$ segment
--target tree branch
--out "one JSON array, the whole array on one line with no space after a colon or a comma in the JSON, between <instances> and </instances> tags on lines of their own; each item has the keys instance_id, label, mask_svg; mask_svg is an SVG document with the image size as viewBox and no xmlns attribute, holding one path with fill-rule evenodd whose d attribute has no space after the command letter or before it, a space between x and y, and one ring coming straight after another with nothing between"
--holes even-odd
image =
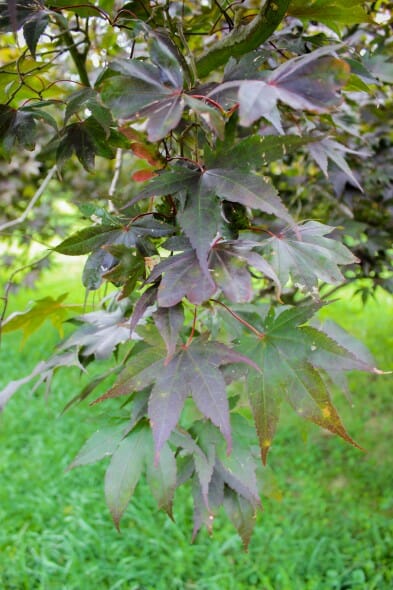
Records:
<instances>
[{"instance_id":1,"label":"tree branch","mask_svg":"<svg viewBox=\"0 0 393 590\"><path fill-rule=\"evenodd\" d=\"M18 218L5 223L0 226L0 232L4 230L24 222L28 215L35 205L47 187L54 174L56 170L56 166L53 166L49 171L47 175L42 183L34 195L23 213Z\"/></svg>"},{"instance_id":2,"label":"tree branch","mask_svg":"<svg viewBox=\"0 0 393 590\"><path fill-rule=\"evenodd\" d=\"M278 26L284 17L288 7L290 0L267 0L261 8L258 14L249 24L236 27L227 35L218 41L210 48L197 60L196 65L199 78L205 77L213 70L225 64L230 57L239 57L259 47L274 31Z\"/></svg>"},{"instance_id":3,"label":"tree branch","mask_svg":"<svg viewBox=\"0 0 393 590\"><path fill-rule=\"evenodd\" d=\"M84 55L79 52L77 48L73 38L70 32L63 22L63 18L60 14L55 16L56 22L60 29L67 45L68 49L76 67L79 76L81 81L84 85L89 87L91 86L89 78L87 73L85 59Z\"/></svg>"}]
</instances>

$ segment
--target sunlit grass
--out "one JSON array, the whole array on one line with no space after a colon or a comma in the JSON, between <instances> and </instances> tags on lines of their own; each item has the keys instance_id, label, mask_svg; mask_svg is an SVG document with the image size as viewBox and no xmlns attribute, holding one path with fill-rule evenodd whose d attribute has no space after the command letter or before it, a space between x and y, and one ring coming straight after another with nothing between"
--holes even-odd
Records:
<instances>
[{"instance_id":1,"label":"sunlit grass","mask_svg":"<svg viewBox=\"0 0 393 590\"><path fill-rule=\"evenodd\" d=\"M393 585L393 527L391 431L393 376L354 375L350 378L354 409L341 395L336 398L349 432L368 452L363 453L285 411L277 439L270 456L270 464L283 497L281 501L264 499L265 514L259 515L249 552L245 553L236 532L222 515L218 517L213 538L202 532L193 546L189 544L192 530L192 510L188 489L178 493L175 505L176 524L157 511L144 483L140 486L123 520L121 535L115 531L103 498L104 463L66 473L65 469L84 441L100 425L102 408L82 404L61 416L63 405L81 389L81 380L77 370L55 376L52 394L47 401L41 391L31 398L27 388L17 394L0 417L1 458L0 463L0 588L6 590L90 590L193 590L350 590L389 590ZM358 299L335 303L323 310L369 345L381 369L392 369L393 304L391 298L381 295L364 309ZM59 336L48 323L19 350L20 335L5 335L0 356L2 385L25 374L43 356L47 356ZM58 295L67 290L70 274L64 273L47 281L44 294ZM21 294L16 297L18 305L38 294ZM82 302L81 293L74 297Z\"/></svg>"}]
</instances>

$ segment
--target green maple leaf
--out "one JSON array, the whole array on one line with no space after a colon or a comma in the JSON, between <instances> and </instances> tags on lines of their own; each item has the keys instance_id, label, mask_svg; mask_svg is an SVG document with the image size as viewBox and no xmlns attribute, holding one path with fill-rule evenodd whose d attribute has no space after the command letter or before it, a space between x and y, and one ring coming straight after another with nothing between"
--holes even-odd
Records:
<instances>
[{"instance_id":1,"label":"green maple leaf","mask_svg":"<svg viewBox=\"0 0 393 590\"><path fill-rule=\"evenodd\" d=\"M259 338L248 334L242 338L239 350L260 366L262 376L250 371L247 381L250 401L258 434L263 462L265 461L276 430L281 404L286 399L300 416L336 434L355 446L358 446L345 430L338 413L332 402L325 373L334 367L336 372L358 369L373 372L379 372L355 354L322 332L303 325L317 309L318 305L309 305L285 310L277 315L270 313L264 323L263 332Z\"/></svg>"},{"instance_id":2,"label":"green maple leaf","mask_svg":"<svg viewBox=\"0 0 393 590\"><path fill-rule=\"evenodd\" d=\"M46 320L50 321L61 337L64 335L63 322L70 316L71 310L75 310L75 306L63 304L69 293L63 293L56 300L50 296L37 300L31 308L24 312L17 312L9 316L3 324L1 329L3 333L6 333L21 329L23 333L22 345L24 345L27 339L35 332L39 329Z\"/></svg>"},{"instance_id":3,"label":"green maple leaf","mask_svg":"<svg viewBox=\"0 0 393 590\"><path fill-rule=\"evenodd\" d=\"M111 461L105 475L105 493L106 501L112 515L116 527L119 528L119 522L133 494L135 488L142 474L148 448L148 440L150 432L146 424L138 425L127 437L122 439L112 456Z\"/></svg>"}]
</instances>

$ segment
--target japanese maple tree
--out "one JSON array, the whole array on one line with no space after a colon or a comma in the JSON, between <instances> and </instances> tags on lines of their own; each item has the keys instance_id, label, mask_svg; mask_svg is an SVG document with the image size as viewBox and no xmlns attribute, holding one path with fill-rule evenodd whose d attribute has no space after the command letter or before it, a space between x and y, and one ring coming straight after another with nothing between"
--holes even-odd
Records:
<instances>
[{"instance_id":1,"label":"japanese maple tree","mask_svg":"<svg viewBox=\"0 0 393 590\"><path fill-rule=\"evenodd\" d=\"M105 478L105 496L117 527L140 478L145 476L158 505L171 515L176 488L189 484L195 506L194 536L203 525L211 529L214 516L222 506L248 545L265 475L264 469L279 421L281 405L287 403L301 416L358 447L345 428L332 399L332 392L351 369L379 373L369 355L336 325L320 325L315 315L326 302L327 285L337 288L349 277L367 276L364 249L376 237L345 201L344 189L368 197L359 170L375 145L363 140L357 101L370 111L376 93L389 104L392 63L384 44L390 14L382 2L314 0L308 3L286 0L255 2L136 1L11 0L0 2L0 156L6 166L32 156L37 165L36 190L22 212L10 213L0 229L22 231L50 182L53 192L68 189L70 201L77 201L84 227L54 241L50 215L41 231L51 250L66 256L86 256L81 280L87 292L107 293L99 306L78 316L62 295L57 301L48 295L26 311L2 317L2 332L22 329L26 338L48 318L60 330L71 319L75 329L59 342L54 355L40 363L28 377L12 382L0 393L0 407L27 381L47 382L59 367L79 366L83 371L111 357L114 362L67 403L67 407L93 396L97 386L107 383L106 391L91 402L119 408L117 419L91 435L70 467L85 465L111 456ZM376 250L373 279L388 288L390 255L381 245ZM382 245L390 240L391 224L380 219ZM381 208L381 217L388 209L389 199Z\"/></svg>"}]
</instances>

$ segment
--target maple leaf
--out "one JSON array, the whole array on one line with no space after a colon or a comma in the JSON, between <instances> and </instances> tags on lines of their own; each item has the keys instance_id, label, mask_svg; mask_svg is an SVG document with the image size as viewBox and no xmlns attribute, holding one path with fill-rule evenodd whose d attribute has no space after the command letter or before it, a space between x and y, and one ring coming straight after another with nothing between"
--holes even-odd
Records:
<instances>
[{"instance_id":1,"label":"maple leaf","mask_svg":"<svg viewBox=\"0 0 393 590\"><path fill-rule=\"evenodd\" d=\"M75 154L80 162L87 171L92 171L94 168L96 155L111 159L115 157L116 148L120 147L125 148L129 145L125 137L115 129L108 127L108 120L105 116L99 120L92 116L83 121L69 124L63 128L57 141L56 158L57 167L61 168L68 159Z\"/></svg>"},{"instance_id":2,"label":"maple leaf","mask_svg":"<svg viewBox=\"0 0 393 590\"><path fill-rule=\"evenodd\" d=\"M154 238L158 238L170 235L174 232L173 226L154 218L148 218L144 217L123 225L119 223L111 224L96 225L84 228L66 239L54 248L56 252L70 256L77 256L86 254L108 244L121 245L129 247L134 247L138 245L138 240L147 236Z\"/></svg>"},{"instance_id":3,"label":"maple leaf","mask_svg":"<svg viewBox=\"0 0 393 590\"><path fill-rule=\"evenodd\" d=\"M202 176L201 183L203 188L214 193L220 197L229 201L243 204L248 207L260 210L292 223L292 218L278 196L277 192L273 186L266 180L262 177L252 173L226 168L214 168L205 170Z\"/></svg>"},{"instance_id":4,"label":"maple leaf","mask_svg":"<svg viewBox=\"0 0 393 590\"><path fill-rule=\"evenodd\" d=\"M166 345L168 357L171 357L175 352L179 334L184 322L184 313L182 304L177 304L177 305L170 307L159 308L153 315L155 323Z\"/></svg>"},{"instance_id":5,"label":"maple leaf","mask_svg":"<svg viewBox=\"0 0 393 590\"><path fill-rule=\"evenodd\" d=\"M190 191L186 199L183 207L181 207L177 214L177 219L184 232L189 239L198 257L198 260L203 271L207 274L209 272L207 261L210 245L217 233L220 217L220 209L216 202L217 200L213 191L207 190L202 183L198 183L195 191Z\"/></svg>"},{"instance_id":6,"label":"maple leaf","mask_svg":"<svg viewBox=\"0 0 393 590\"><path fill-rule=\"evenodd\" d=\"M171 437L171 441L191 455L194 461L195 474L193 478L194 518L194 527L193 538L197 533L203 524L211 532L215 515L222 504L225 508L247 547L255 522L255 511L260 505L260 500L256 477L257 461L250 452L250 441L255 434L255 430L250 434L250 427L246 419L237 414L231 414L231 426L234 436L233 450L229 456L216 427L203 421L199 421L193 424L192 429L195 440L186 432L176 432ZM225 500L227 493L232 497L239 497L238 502L227 504ZM237 513L236 507L242 506L242 515ZM193 475L192 470L189 477Z\"/></svg>"},{"instance_id":7,"label":"maple leaf","mask_svg":"<svg viewBox=\"0 0 393 590\"><path fill-rule=\"evenodd\" d=\"M77 467L94 463L99 461L113 454L125 434L125 428L124 424L117 424L108 426L93 433L84 444L74 459L66 470L70 470Z\"/></svg>"},{"instance_id":8,"label":"maple leaf","mask_svg":"<svg viewBox=\"0 0 393 590\"><path fill-rule=\"evenodd\" d=\"M337 411L333 405L324 375L324 370L330 370L333 365L336 372L354 369L376 372L374 368L363 361L354 353L336 342L325 334L303 324L314 314L319 307L315 304L291 308L275 315L270 312L264 323L264 335L258 338L250 335L243 336L239 350L257 363L262 371L262 377L249 372L247 382L250 400L260 444L262 459L264 464L275 433L279 417L279 412L282 401L286 399L300 416L338 435L355 446L358 446L345 430Z\"/></svg>"},{"instance_id":9,"label":"maple leaf","mask_svg":"<svg viewBox=\"0 0 393 590\"><path fill-rule=\"evenodd\" d=\"M311 155L323 172L326 177L328 177L328 160L331 160L337 167L341 169L348 178L350 182L362 192L364 192L362 188L345 159L343 154L348 153L354 154L358 156L370 156L370 153L351 150L338 142L328 138L324 138L309 145L308 148Z\"/></svg>"},{"instance_id":10,"label":"maple leaf","mask_svg":"<svg viewBox=\"0 0 393 590\"><path fill-rule=\"evenodd\" d=\"M130 319L130 333L132 333L139 322L149 308L155 305L157 297L157 286L153 285L146 290L139 298L134 307L132 315Z\"/></svg>"},{"instance_id":11,"label":"maple leaf","mask_svg":"<svg viewBox=\"0 0 393 590\"><path fill-rule=\"evenodd\" d=\"M197 305L202 303L210 298L217 289L209 274L203 271L193 250L187 250L185 252L163 260L154 268L147 281L147 284L153 282L162 276L158 291L157 300L159 307L171 307L179 303L184 296L188 298L190 302Z\"/></svg>"},{"instance_id":12,"label":"maple leaf","mask_svg":"<svg viewBox=\"0 0 393 590\"><path fill-rule=\"evenodd\" d=\"M157 503L159 509L164 509L167 514L172 518L172 506L174 493L177 486L177 464L174 454L167 443L161 449L158 461L153 462L152 456L147 463L146 470L147 482L150 488L151 492Z\"/></svg>"},{"instance_id":13,"label":"maple leaf","mask_svg":"<svg viewBox=\"0 0 393 590\"><path fill-rule=\"evenodd\" d=\"M127 437L123 438L112 455L110 463L105 475L105 495L107 504L109 508L116 527L119 529L119 522L133 494L135 488L142 474L147 453L149 446L149 440L150 432L147 424L141 424L136 427Z\"/></svg>"},{"instance_id":14,"label":"maple leaf","mask_svg":"<svg viewBox=\"0 0 393 590\"><path fill-rule=\"evenodd\" d=\"M90 253L85 263L82 279L85 287L90 290L97 290L104 279L115 281L120 277L125 275L125 281L129 278L127 266L136 279L142 276L144 269L142 257L154 252L155 248L150 239L165 237L174 233L174 227L154 217L144 217L123 225L119 224L118 220L112 223L107 223L84 228L66 239L53 249L57 252L71 256L77 256ZM141 256L135 257L135 251L128 250L134 247ZM123 247L111 251L111 247ZM133 287L132 282L128 286L128 290ZM122 293L126 294L127 288Z\"/></svg>"},{"instance_id":15,"label":"maple leaf","mask_svg":"<svg viewBox=\"0 0 393 590\"><path fill-rule=\"evenodd\" d=\"M309 54L294 58L279 66L267 79L268 84L276 89L278 98L295 109L309 110L318 113L324 113L339 105L343 100L338 92L346 83L350 74L350 69L347 63L331 54L341 46L337 45L330 47L323 47Z\"/></svg>"},{"instance_id":16,"label":"maple leaf","mask_svg":"<svg viewBox=\"0 0 393 590\"><path fill-rule=\"evenodd\" d=\"M149 140L153 142L162 139L173 128L177 126L181 118L185 104L181 95L183 83L182 76L178 77L172 75L170 71L164 70L157 65L137 60L116 59L110 64L109 75L101 82L101 94L103 102L108 105L116 116L125 119L148 118L147 128Z\"/></svg>"},{"instance_id":17,"label":"maple leaf","mask_svg":"<svg viewBox=\"0 0 393 590\"><path fill-rule=\"evenodd\" d=\"M256 368L255 363L219 342L207 342L201 338L195 338L189 346L183 346L169 359L153 360L149 366L144 359L152 352L147 351L128 361L128 366L124 373L120 375L120 384L115 384L109 391L94 402L95 403L120 395L126 395L153 385L149 400L148 414L151 422L157 458L163 446L178 422L186 398L191 395L201 413L218 426L227 442L227 450L230 451L232 445L229 418L229 408L225 380L220 370L221 365L244 362ZM135 362L138 368L135 370Z\"/></svg>"},{"instance_id":18,"label":"maple leaf","mask_svg":"<svg viewBox=\"0 0 393 590\"><path fill-rule=\"evenodd\" d=\"M205 158L207 168L220 168L249 170L251 169L260 170L261 165L267 165L275 161L280 160L285 156L298 151L302 147L319 140L319 137L288 135L283 136L273 135L251 135L234 143L233 137L229 136L219 143L214 151L210 150L207 146L205 150Z\"/></svg>"},{"instance_id":19,"label":"maple leaf","mask_svg":"<svg viewBox=\"0 0 393 590\"><path fill-rule=\"evenodd\" d=\"M322 47L307 55L303 55L289 60L277 68L263 80L258 79L232 80L217 86L208 96L213 96L217 94L224 98L226 93L232 94L234 87L238 89L237 99L239 106L240 125L249 126L262 117L268 118L283 134L279 121L279 115L277 109L277 101L280 100L294 109L307 110L318 113L324 113L336 107L343 101L338 92L346 83L350 74L350 68L346 62L332 55L341 45L336 45L329 47Z\"/></svg>"},{"instance_id":20,"label":"maple leaf","mask_svg":"<svg viewBox=\"0 0 393 590\"><path fill-rule=\"evenodd\" d=\"M93 354L96 359L103 359L108 358L118 344L128 341L130 338L130 330L124 317L123 309L120 306L115 312L107 312L102 310L88 313L75 318L85 323L62 343L60 349L65 350L73 347L77 347L81 349L81 354L87 357Z\"/></svg>"},{"instance_id":21,"label":"maple leaf","mask_svg":"<svg viewBox=\"0 0 393 590\"><path fill-rule=\"evenodd\" d=\"M116 59L111 62L108 73L101 83L101 93L103 101L109 105L111 109L119 118L130 118L143 108L154 103L164 100L173 95L174 90L179 88L177 82L169 79L158 65L135 59Z\"/></svg>"},{"instance_id":22,"label":"maple leaf","mask_svg":"<svg viewBox=\"0 0 393 590\"><path fill-rule=\"evenodd\" d=\"M190 107L205 123L219 135L223 135L224 125L224 120L217 110L202 101L183 93L184 75L179 60L181 56L176 47L169 44L169 39L164 39L151 31L149 42L150 56L153 64L134 59L130 60L116 59L111 63L107 72L102 78L101 87L102 99L118 117L125 119L147 119L147 131L149 141L154 142L161 140L173 129L177 127L181 119L186 106Z\"/></svg>"},{"instance_id":23,"label":"maple leaf","mask_svg":"<svg viewBox=\"0 0 393 590\"><path fill-rule=\"evenodd\" d=\"M183 454L186 454L192 458L192 467L188 474L188 479L195 472L199 481L199 485L201 493L201 497L207 509L209 509L209 488L213 474L215 461L215 454L213 446L209 445L206 453L202 449L188 432L183 430L175 430L171 435L170 440L181 450Z\"/></svg>"},{"instance_id":24,"label":"maple leaf","mask_svg":"<svg viewBox=\"0 0 393 590\"><path fill-rule=\"evenodd\" d=\"M254 528L256 520L255 513L255 508L252 503L247 500L242 496L226 486L224 489L224 507L228 516L238 532L243 542L245 549L248 547Z\"/></svg>"},{"instance_id":25,"label":"maple leaf","mask_svg":"<svg viewBox=\"0 0 393 590\"><path fill-rule=\"evenodd\" d=\"M0 392L0 412L2 411L5 405L12 396L18 391L20 387L28 383L37 377L38 378L32 390L33 393L42 383L46 382L48 392L50 389L50 384L54 373L61 367L67 367L74 366L78 367L81 371L85 370L79 361L76 351L66 351L66 352L54 355L46 361L42 361L37 364L29 375L20 379L9 382L7 386L2 390Z\"/></svg>"},{"instance_id":26,"label":"maple leaf","mask_svg":"<svg viewBox=\"0 0 393 590\"><path fill-rule=\"evenodd\" d=\"M88 108L94 118L101 126L109 137L110 132L110 128L113 124L113 120L110 111L99 102L99 94L91 88L83 88L76 91L68 97L66 110L64 118L66 124L70 117L75 114Z\"/></svg>"},{"instance_id":27,"label":"maple leaf","mask_svg":"<svg viewBox=\"0 0 393 590\"><path fill-rule=\"evenodd\" d=\"M63 322L69 317L71 310L75 309L75 305L68 305L63 303L69 293L64 293L55 300L50 296L37 300L31 308L24 312L16 312L10 315L1 325L1 332L6 333L21 329L23 333L22 346L30 336L39 329L46 320L49 320L62 337L64 333Z\"/></svg>"},{"instance_id":28,"label":"maple leaf","mask_svg":"<svg viewBox=\"0 0 393 590\"><path fill-rule=\"evenodd\" d=\"M255 268L274 281L279 289L280 287L278 277L273 269L259 254L251 251L251 248L258 246L258 243L241 240L235 241L219 241L212 246L210 253L208 266L212 271L212 275L215 282L222 290L225 296L231 301L240 303L251 301L253 292L250 273L246 267L247 264Z\"/></svg>"},{"instance_id":29,"label":"maple leaf","mask_svg":"<svg viewBox=\"0 0 393 590\"><path fill-rule=\"evenodd\" d=\"M111 460L105 475L105 490L106 500L116 526L118 529L121 517L145 468L147 481L153 495L157 501L158 507L163 509L171 516L171 511L173 496L176 486L177 467L174 455L168 445L163 445L157 465L153 464L154 454L152 434L145 419L133 424L118 424L107 427L94 433L85 443L71 464L68 469L97 462L111 455Z\"/></svg>"},{"instance_id":30,"label":"maple leaf","mask_svg":"<svg viewBox=\"0 0 393 590\"><path fill-rule=\"evenodd\" d=\"M200 485L196 477L194 475L192 482L192 492L194 504L194 512L193 516L194 524L192 537L192 541L194 541L203 524L210 534L213 530L214 518L224 500L224 488L225 484L222 478L217 471L214 471L210 481L208 493L208 507L202 497Z\"/></svg>"},{"instance_id":31,"label":"maple leaf","mask_svg":"<svg viewBox=\"0 0 393 590\"><path fill-rule=\"evenodd\" d=\"M138 280L144 280L145 276L145 260L138 250L122 245L111 245L104 247L113 257L113 262L110 269L102 273L102 278L111 282L117 286L122 286L118 299L119 301L129 296L134 290L137 284ZM144 253L152 255L156 253L155 249Z\"/></svg>"},{"instance_id":32,"label":"maple leaf","mask_svg":"<svg viewBox=\"0 0 393 590\"><path fill-rule=\"evenodd\" d=\"M192 169L181 166L175 166L156 177L129 202L127 206L133 205L140 200L149 197L170 195L179 197L179 209L177 217L179 223L195 251L203 272L207 275L208 271L207 259L210 246L217 233L219 225L220 211L218 197L222 200L238 203L247 207L257 209L276 216L293 225L293 220L279 197L275 188L264 178L246 170L235 170L228 168L210 168L203 170L196 168Z\"/></svg>"},{"instance_id":33,"label":"maple leaf","mask_svg":"<svg viewBox=\"0 0 393 590\"><path fill-rule=\"evenodd\" d=\"M57 131L56 122L53 117L40 109L37 109L32 106L28 107L23 107L17 110L6 105L0 105L0 117L1 121L0 130L0 144L3 148L4 156L8 159L8 154L16 143L30 150L34 149L37 137L37 120L42 119L49 123Z\"/></svg>"},{"instance_id":34,"label":"maple leaf","mask_svg":"<svg viewBox=\"0 0 393 590\"><path fill-rule=\"evenodd\" d=\"M277 275L282 287L288 282L290 275L295 283L305 287L308 291L312 291L318 284L318 279L331 284L339 284L345 280L337 265L346 265L358 262L357 258L341 243L331 238L324 237L336 228L313 221L309 221L297 227L291 227L279 234L262 242L264 249L269 255L270 263Z\"/></svg>"}]
</instances>

